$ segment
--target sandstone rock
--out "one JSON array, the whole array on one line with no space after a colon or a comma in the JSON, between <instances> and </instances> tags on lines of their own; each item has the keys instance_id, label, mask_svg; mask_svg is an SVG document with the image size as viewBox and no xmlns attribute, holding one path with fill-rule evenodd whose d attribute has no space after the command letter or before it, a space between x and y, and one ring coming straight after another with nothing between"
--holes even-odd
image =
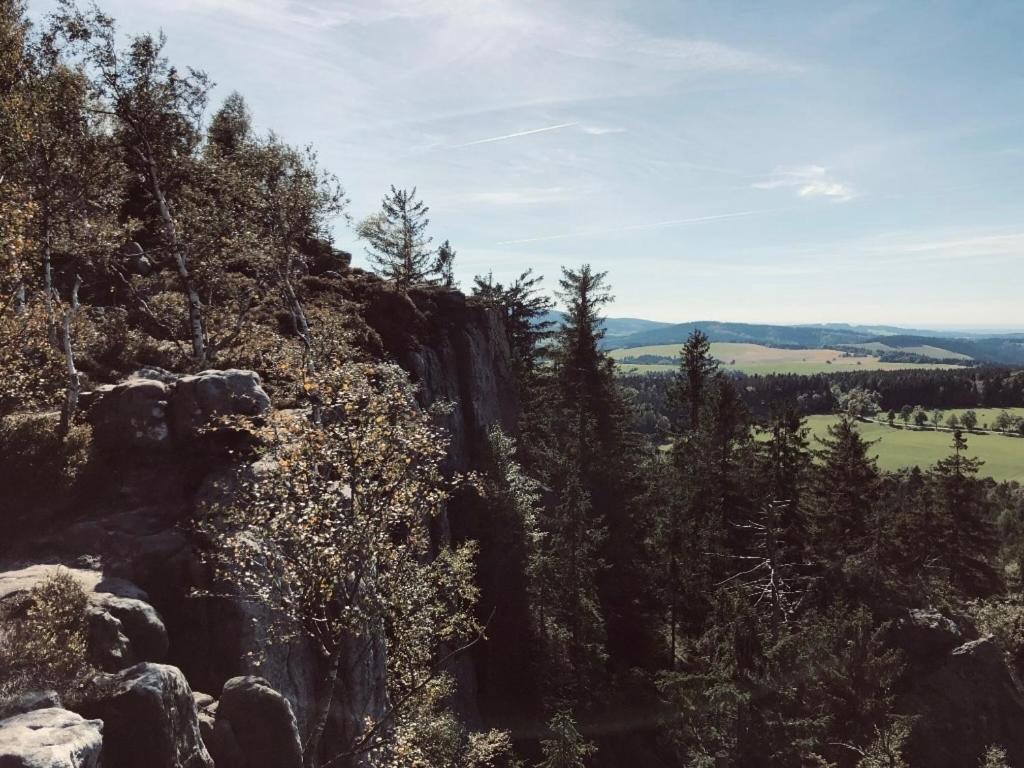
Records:
<instances>
[{"instance_id":1,"label":"sandstone rock","mask_svg":"<svg viewBox=\"0 0 1024 768\"><path fill-rule=\"evenodd\" d=\"M86 615L91 661L101 669L111 672L118 671L139 661L161 661L166 655L169 643L166 629L158 613L147 601L148 595L132 583L121 579L107 577L99 570L80 568L70 568L57 564L38 564L19 569L0 572L0 607L13 608L27 598L33 587L59 572L67 574L76 580L88 596Z\"/></svg>"},{"instance_id":2,"label":"sandstone rock","mask_svg":"<svg viewBox=\"0 0 1024 768\"><path fill-rule=\"evenodd\" d=\"M17 696L0 706L0 720L35 710L62 707L58 692L51 690L42 690L40 691L30 691Z\"/></svg>"},{"instance_id":3,"label":"sandstone rock","mask_svg":"<svg viewBox=\"0 0 1024 768\"><path fill-rule=\"evenodd\" d=\"M129 639L121 630L121 622L101 607L91 604L86 607L86 619L88 630L88 644L90 660L99 669L110 672L116 672L130 665Z\"/></svg>"},{"instance_id":4,"label":"sandstone rock","mask_svg":"<svg viewBox=\"0 0 1024 768\"><path fill-rule=\"evenodd\" d=\"M93 403L88 411L87 418L92 425L95 442L104 450L119 452L167 447L170 436L167 419L168 400L171 391L167 384L153 379L131 378L121 384L98 387L89 400Z\"/></svg>"},{"instance_id":5,"label":"sandstone rock","mask_svg":"<svg viewBox=\"0 0 1024 768\"><path fill-rule=\"evenodd\" d=\"M233 369L223 370L207 370L195 375L182 377L178 380L170 408L170 420L173 432L177 437L186 438L193 436L212 419L218 416L235 415L257 416L269 412L271 405L270 399L262 387L259 376L255 372Z\"/></svg>"},{"instance_id":6,"label":"sandstone rock","mask_svg":"<svg viewBox=\"0 0 1024 768\"><path fill-rule=\"evenodd\" d=\"M103 723L99 720L86 720L79 715L60 708L45 708L34 710L0 721L0 765L4 768L99 768L103 729Z\"/></svg>"},{"instance_id":7,"label":"sandstone rock","mask_svg":"<svg viewBox=\"0 0 1024 768\"><path fill-rule=\"evenodd\" d=\"M215 721L210 749L218 768L302 768L302 749L295 717L288 701L263 678L252 676L230 678L225 684L214 713Z\"/></svg>"},{"instance_id":8,"label":"sandstone rock","mask_svg":"<svg viewBox=\"0 0 1024 768\"><path fill-rule=\"evenodd\" d=\"M93 601L121 623L121 630L129 640L131 657L138 661L162 661L167 654L169 643L167 631L161 618L153 607L142 600L103 593L98 593Z\"/></svg>"},{"instance_id":9,"label":"sandstone rock","mask_svg":"<svg viewBox=\"0 0 1024 768\"><path fill-rule=\"evenodd\" d=\"M82 715L101 719L105 724L101 765L108 768L213 768L213 762L200 737L199 725L191 689L178 668L143 662L114 675L101 675L74 708Z\"/></svg>"},{"instance_id":10,"label":"sandstone rock","mask_svg":"<svg viewBox=\"0 0 1024 768\"><path fill-rule=\"evenodd\" d=\"M988 637L962 644L947 655L943 664L931 674L913 681L913 690L904 701L904 707L917 717L908 750L909 764L940 768L960 768L979 764L980 756L989 745L998 744L1007 749L1011 765L1024 764L1024 733L1019 726L1024 720L1024 692L1011 674L1002 651Z\"/></svg>"},{"instance_id":11,"label":"sandstone rock","mask_svg":"<svg viewBox=\"0 0 1024 768\"><path fill-rule=\"evenodd\" d=\"M968 628L963 627L951 618L937 611L922 609L911 609L894 624L891 641L893 645L903 651L911 662L918 667L940 662L954 649L975 636Z\"/></svg>"}]
</instances>

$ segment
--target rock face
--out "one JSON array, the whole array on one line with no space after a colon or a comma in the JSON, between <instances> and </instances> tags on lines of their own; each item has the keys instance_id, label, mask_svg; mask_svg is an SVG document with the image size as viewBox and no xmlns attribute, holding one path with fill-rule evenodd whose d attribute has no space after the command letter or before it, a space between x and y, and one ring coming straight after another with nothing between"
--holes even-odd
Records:
<instances>
[{"instance_id":1,"label":"rock face","mask_svg":"<svg viewBox=\"0 0 1024 768\"><path fill-rule=\"evenodd\" d=\"M141 661L172 663L196 688L216 693L233 676L259 674L290 703L299 734L307 733L323 664L311 645L299 639L286 645L267 646L267 618L258 605L221 596L193 595L193 589L209 587L209 572L200 555L201 542L187 524L202 512L207 490L238 475L237 454L204 450L211 438L201 428L218 415L261 416L272 406L257 374L249 371L204 371L189 377L149 367L120 382L83 393L81 402L110 481L97 483L60 524L29 539L15 537L5 555L23 562L63 561L89 573L90 610L101 654L97 661L108 673L102 695L87 702L88 712L108 712L107 733L110 753L106 765L164 765L155 757L126 753L127 733L144 726L131 719L149 707L148 721L156 722L159 695L131 682ZM336 299L347 306L360 305L366 324L367 350L401 364L419 384L422 403L450 400L456 406L447 420L451 445L450 469L472 469L492 423L514 430L518 409L510 354L500 317L451 290L415 291L412 299L399 295L369 275L360 276L353 274L308 278L323 285L325 304ZM379 719L387 709L384 639L369 646L355 645L342 661L340 680L325 737L325 749L349 739L368 717ZM475 535L473 525L486 529L487 521L476 522L471 504L455 502L433 531L439 543ZM453 671L459 679L458 707L472 719L476 679L467 657ZM194 728L212 733L221 703L204 703L197 719L194 705L180 711ZM495 601L488 592L481 610L489 612ZM119 579L133 589L112 588ZM181 723L165 722L161 728L176 729ZM333 263L323 274L344 267ZM0 572L0 601L5 578ZM169 695L163 708L178 698Z\"/></svg>"},{"instance_id":2,"label":"rock face","mask_svg":"<svg viewBox=\"0 0 1024 768\"><path fill-rule=\"evenodd\" d=\"M93 427L96 443L111 452L161 449L196 437L200 428L216 417L235 415L257 416L267 413L272 406L257 373L237 369L204 371L196 375L180 376L156 368L146 368L138 371L122 384L100 386L82 400L88 407L88 418Z\"/></svg>"},{"instance_id":3,"label":"rock face","mask_svg":"<svg viewBox=\"0 0 1024 768\"><path fill-rule=\"evenodd\" d=\"M61 708L60 694L52 690L43 690L41 691L30 691L17 696L0 706L0 721L16 715L40 709Z\"/></svg>"},{"instance_id":4,"label":"rock face","mask_svg":"<svg viewBox=\"0 0 1024 768\"><path fill-rule=\"evenodd\" d=\"M0 721L0 765L4 768L99 768L104 724L99 720L87 720L79 715L60 708L45 708L34 710Z\"/></svg>"},{"instance_id":5,"label":"rock face","mask_svg":"<svg viewBox=\"0 0 1024 768\"><path fill-rule=\"evenodd\" d=\"M200 737L199 725L191 690L183 675L176 667L142 662L115 675L102 675L75 708L82 716L101 719L105 723L101 764L106 768L213 768L213 762Z\"/></svg>"},{"instance_id":6,"label":"rock face","mask_svg":"<svg viewBox=\"0 0 1024 768\"><path fill-rule=\"evenodd\" d=\"M1007 748L1010 764L1024 765L1024 691L1010 672L1003 652L987 637L962 644L945 655L931 672L912 676L913 688L903 700L903 706L908 713L917 715L908 751L909 764L940 768L961 768L978 764L985 749L993 744Z\"/></svg>"},{"instance_id":7,"label":"rock face","mask_svg":"<svg viewBox=\"0 0 1024 768\"><path fill-rule=\"evenodd\" d=\"M288 701L263 678L252 676L241 676L227 680L218 703L206 707L205 714L213 717L213 726L207 745L218 768L302 768L302 748L295 717Z\"/></svg>"},{"instance_id":8,"label":"rock face","mask_svg":"<svg viewBox=\"0 0 1024 768\"><path fill-rule=\"evenodd\" d=\"M94 430L94 437L98 444L111 449L127 447L143 450L167 446L170 434L167 418L168 401L171 391L167 384L160 381L141 378L129 380L121 384L100 387L94 394L98 398L89 411L89 418Z\"/></svg>"},{"instance_id":9,"label":"rock face","mask_svg":"<svg viewBox=\"0 0 1024 768\"><path fill-rule=\"evenodd\" d=\"M56 564L39 564L0 573L0 607L12 608L27 598L33 587L59 572L71 575L88 595L86 614L91 661L101 669L112 672L121 670L139 661L162 661L168 651L168 635L161 617L147 601L148 595L132 583L122 579L105 577L100 569L70 568Z\"/></svg>"},{"instance_id":10,"label":"rock face","mask_svg":"<svg viewBox=\"0 0 1024 768\"><path fill-rule=\"evenodd\" d=\"M259 376L251 371L231 369L227 370L208 370L192 376L184 376L178 380L169 405L170 422L173 434L180 439L186 439L194 435L214 417L234 415L257 416L267 413L271 407L270 399L262 387Z\"/></svg>"}]
</instances>

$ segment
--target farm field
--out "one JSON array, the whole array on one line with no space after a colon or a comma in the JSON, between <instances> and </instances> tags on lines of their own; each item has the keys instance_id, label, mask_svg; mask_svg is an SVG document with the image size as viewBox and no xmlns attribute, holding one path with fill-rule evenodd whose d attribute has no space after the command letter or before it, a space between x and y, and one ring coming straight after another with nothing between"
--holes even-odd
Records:
<instances>
[{"instance_id":1,"label":"farm field","mask_svg":"<svg viewBox=\"0 0 1024 768\"><path fill-rule=\"evenodd\" d=\"M839 372L853 370L898 370L916 368L953 368L957 366L951 365L920 363L883 363L875 356L859 357L844 357L842 351L831 349L782 349L750 343L716 342L711 344L711 355L721 361L723 369L738 371L749 374L809 374ZM612 349L608 354L615 360L648 356L672 359L677 359L682 344L671 344L629 348ZM648 364L620 363L620 370L624 373L641 373L672 372L678 368L675 364L666 362Z\"/></svg>"},{"instance_id":2,"label":"farm field","mask_svg":"<svg viewBox=\"0 0 1024 768\"><path fill-rule=\"evenodd\" d=\"M984 408L962 409L945 409L941 411L942 415L943 421L952 414L956 414L959 419L968 410L973 410L977 416L979 428L986 429L997 418L999 414L1005 411L1015 416L1024 417L1024 407L1010 407L1008 408ZM884 413L879 416L884 419ZM930 419L930 411L928 411ZM900 423L898 418L897 422Z\"/></svg>"},{"instance_id":3,"label":"farm field","mask_svg":"<svg viewBox=\"0 0 1024 768\"><path fill-rule=\"evenodd\" d=\"M950 453L951 436L950 432L892 428L886 425L860 422L857 427L866 439L877 442L871 448L871 453L877 455L879 467L890 471L909 466L928 467ZM1012 480L1024 483L1024 438L983 434L967 434L968 454L984 461L979 475L991 477L999 481ZM838 417L829 415L814 415L805 419L812 436L825 436L828 426L835 423ZM976 409L980 415L981 411L997 413L1002 409ZM1007 410L1023 412L1020 408Z\"/></svg>"},{"instance_id":4,"label":"farm field","mask_svg":"<svg viewBox=\"0 0 1024 768\"><path fill-rule=\"evenodd\" d=\"M968 355L930 345L924 345L905 347L894 347L881 342L867 342L855 346L860 349L864 349L876 352L902 352L937 359L952 359L969 361L973 358Z\"/></svg>"}]
</instances>

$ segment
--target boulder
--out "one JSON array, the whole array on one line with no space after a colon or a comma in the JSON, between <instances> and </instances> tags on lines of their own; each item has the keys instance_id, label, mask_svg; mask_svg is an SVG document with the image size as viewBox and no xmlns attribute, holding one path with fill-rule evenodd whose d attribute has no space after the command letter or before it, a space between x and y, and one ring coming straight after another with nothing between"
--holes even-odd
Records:
<instances>
[{"instance_id":1,"label":"boulder","mask_svg":"<svg viewBox=\"0 0 1024 768\"><path fill-rule=\"evenodd\" d=\"M167 409L171 390L166 383L154 379L133 377L122 383L98 387L86 400L90 405L87 415L97 445L106 451L125 452L140 449L149 450L168 446L170 437L167 419Z\"/></svg>"},{"instance_id":2,"label":"boulder","mask_svg":"<svg viewBox=\"0 0 1024 768\"><path fill-rule=\"evenodd\" d=\"M191 689L181 672L175 667L150 663L141 663L113 675L102 675L96 678L74 708L83 716L101 719L105 724L101 765L108 768L213 768L213 762L200 737L199 724Z\"/></svg>"},{"instance_id":3,"label":"boulder","mask_svg":"<svg viewBox=\"0 0 1024 768\"><path fill-rule=\"evenodd\" d=\"M103 736L103 722L99 720L88 720L75 713L55 707L50 707L26 712L0 721L0 765L4 768L99 768Z\"/></svg>"},{"instance_id":4,"label":"boulder","mask_svg":"<svg viewBox=\"0 0 1024 768\"><path fill-rule=\"evenodd\" d=\"M59 694L52 690L27 691L4 702L0 707L0 720L35 710L61 707L61 702Z\"/></svg>"},{"instance_id":5,"label":"boulder","mask_svg":"<svg viewBox=\"0 0 1024 768\"><path fill-rule=\"evenodd\" d=\"M263 389L259 375L251 371L228 369L224 370L207 370L195 375L181 377L176 385L169 412L172 431L177 438L192 438L215 417L234 415L257 416L267 413L271 407L270 398Z\"/></svg>"},{"instance_id":6,"label":"boulder","mask_svg":"<svg viewBox=\"0 0 1024 768\"><path fill-rule=\"evenodd\" d=\"M916 717L907 753L910 764L939 768L961 768L978 764L985 749L994 743L1006 747L1011 765L1024 765L1024 731L1019 727L1024 720L1024 691L1011 673L1002 650L988 637L961 644L947 655L943 664L929 675L912 680L912 689L903 701L903 709Z\"/></svg>"},{"instance_id":7,"label":"boulder","mask_svg":"<svg viewBox=\"0 0 1024 768\"><path fill-rule=\"evenodd\" d=\"M969 625L962 625L953 619L937 611L925 609L912 609L893 623L891 633L891 644L902 651L910 662L918 668L941 664L952 650L977 636Z\"/></svg>"},{"instance_id":8,"label":"boulder","mask_svg":"<svg viewBox=\"0 0 1024 768\"><path fill-rule=\"evenodd\" d=\"M152 606L143 600L104 593L99 593L91 601L102 608L120 622L122 632L129 640L131 657L137 661L163 661L167 654L169 643L167 631L160 616Z\"/></svg>"},{"instance_id":9,"label":"boulder","mask_svg":"<svg viewBox=\"0 0 1024 768\"><path fill-rule=\"evenodd\" d=\"M99 570L84 568L69 568L59 564L38 564L15 570L0 572L0 609L15 610L29 595L33 587L60 571L72 576L87 594L86 620L91 661L103 671L116 672L140 661L160 661L165 658L169 643L167 631L159 614L147 601L148 595L132 583L121 579L107 577Z\"/></svg>"},{"instance_id":10,"label":"boulder","mask_svg":"<svg viewBox=\"0 0 1024 768\"><path fill-rule=\"evenodd\" d=\"M288 701L263 678L254 676L233 677L225 683L219 701L206 711L212 710L215 721L209 747L218 768L302 768L302 748L295 717Z\"/></svg>"}]
</instances>

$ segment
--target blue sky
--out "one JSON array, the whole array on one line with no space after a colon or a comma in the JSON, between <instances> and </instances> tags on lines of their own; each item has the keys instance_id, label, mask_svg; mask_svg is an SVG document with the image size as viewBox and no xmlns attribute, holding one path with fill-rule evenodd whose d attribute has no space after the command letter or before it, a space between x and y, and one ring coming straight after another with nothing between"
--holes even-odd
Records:
<instances>
[{"instance_id":1,"label":"blue sky","mask_svg":"<svg viewBox=\"0 0 1024 768\"><path fill-rule=\"evenodd\" d=\"M457 276L463 283L490 269L503 280L531 265L554 284L559 265L586 262L608 271L617 299L610 314L676 321L707 319L761 322L879 322L924 326L1024 327L1024 2L724 2L576 0L103 0L125 32L164 29L174 61L205 69L217 83L215 100L236 89L247 98L260 128L272 128L292 143L312 143L346 187L355 220L373 212L389 184L418 188L430 208L435 240L449 239L458 252ZM362 263L362 246L342 222L335 239ZM30 9L41 14L50 6L42 0L30 0Z\"/></svg>"}]
</instances>

